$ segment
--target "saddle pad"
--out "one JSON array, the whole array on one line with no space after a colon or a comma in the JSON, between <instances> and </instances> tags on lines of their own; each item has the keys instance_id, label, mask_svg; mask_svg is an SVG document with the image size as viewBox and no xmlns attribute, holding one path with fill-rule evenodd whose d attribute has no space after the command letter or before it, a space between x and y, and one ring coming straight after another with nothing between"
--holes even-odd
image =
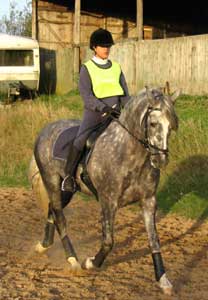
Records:
<instances>
[{"instance_id":1,"label":"saddle pad","mask_svg":"<svg viewBox=\"0 0 208 300\"><path fill-rule=\"evenodd\" d=\"M76 127L71 127L63 130L59 135L56 140L53 147L53 158L56 159L66 160L69 150L71 144L74 140L78 132L79 128L79 126L74 126Z\"/></svg>"}]
</instances>

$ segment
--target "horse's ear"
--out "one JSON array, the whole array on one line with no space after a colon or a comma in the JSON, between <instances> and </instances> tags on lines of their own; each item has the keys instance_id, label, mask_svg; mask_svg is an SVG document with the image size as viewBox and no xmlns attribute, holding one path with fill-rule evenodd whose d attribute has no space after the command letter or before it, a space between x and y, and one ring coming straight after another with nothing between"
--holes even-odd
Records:
<instances>
[{"instance_id":1,"label":"horse's ear","mask_svg":"<svg viewBox=\"0 0 208 300\"><path fill-rule=\"evenodd\" d=\"M170 95L170 85L168 81L166 81L164 89L164 93L167 93L165 94Z\"/></svg>"},{"instance_id":2,"label":"horse's ear","mask_svg":"<svg viewBox=\"0 0 208 300\"><path fill-rule=\"evenodd\" d=\"M150 104L151 105L153 106L154 102L154 99L152 95L151 91L150 91L148 86L145 86L147 97Z\"/></svg>"},{"instance_id":3,"label":"horse's ear","mask_svg":"<svg viewBox=\"0 0 208 300\"><path fill-rule=\"evenodd\" d=\"M176 90L170 97L170 99L171 99L174 104L176 100L182 93L182 90L180 89Z\"/></svg>"}]
</instances>

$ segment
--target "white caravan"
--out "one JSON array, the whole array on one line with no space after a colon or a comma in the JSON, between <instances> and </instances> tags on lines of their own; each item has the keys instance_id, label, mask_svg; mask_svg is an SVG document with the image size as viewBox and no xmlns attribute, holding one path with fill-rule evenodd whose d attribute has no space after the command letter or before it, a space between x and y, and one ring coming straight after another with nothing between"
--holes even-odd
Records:
<instances>
[{"instance_id":1,"label":"white caravan","mask_svg":"<svg viewBox=\"0 0 208 300\"><path fill-rule=\"evenodd\" d=\"M0 93L8 93L8 96L15 95L20 95L22 91L27 90L34 93L38 90L39 84L40 70L40 66L39 45L37 41L31 38L22 37L18 36L14 36L6 34L0 34Z\"/></svg>"}]
</instances>

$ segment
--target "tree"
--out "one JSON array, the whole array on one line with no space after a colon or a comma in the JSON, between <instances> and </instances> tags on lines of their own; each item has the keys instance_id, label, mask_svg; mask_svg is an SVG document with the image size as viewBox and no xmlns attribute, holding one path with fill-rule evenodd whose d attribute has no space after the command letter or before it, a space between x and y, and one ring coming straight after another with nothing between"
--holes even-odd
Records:
<instances>
[{"instance_id":1,"label":"tree","mask_svg":"<svg viewBox=\"0 0 208 300\"><path fill-rule=\"evenodd\" d=\"M32 33L32 16L31 1L27 0L26 0L26 4L21 12L17 7L17 3L14 0L10 2L10 9L9 16L4 15L0 20L0 32L2 32L7 33L12 35L27 36L31 37Z\"/></svg>"}]
</instances>

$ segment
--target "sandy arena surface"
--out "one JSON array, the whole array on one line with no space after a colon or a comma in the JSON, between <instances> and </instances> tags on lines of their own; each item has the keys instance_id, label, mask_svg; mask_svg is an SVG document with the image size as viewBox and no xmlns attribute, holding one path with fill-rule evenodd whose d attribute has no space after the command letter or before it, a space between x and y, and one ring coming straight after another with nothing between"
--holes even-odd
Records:
<instances>
[{"instance_id":1,"label":"sandy arena surface","mask_svg":"<svg viewBox=\"0 0 208 300\"><path fill-rule=\"evenodd\" d=\"M70 269L65 260L63 249L57 235L53 246L43 255L37 254L34 250L37 241L42 239L44 226L44 218L30 190L12 189L1 189L0 196L0 300L23 300L38 299L63 300L161 300L165 299L198 300L208 300L208 222L202 221L192 221L177 216L169 215L158 217L157 226L160 238L163 257L168 277L174 286L174 296L164 296L155 281L153 268L142 217L136 206L129 206L118 211L115 226L115 247L100 270L84 271L77 273L71 273ZM101 236L100 218L99 214L100 208L96 201L85 202L76 196L71 203L65 210L68 230L81 262L87 256L93 256L99 248Z\"/></svg>"}]
</instances>

